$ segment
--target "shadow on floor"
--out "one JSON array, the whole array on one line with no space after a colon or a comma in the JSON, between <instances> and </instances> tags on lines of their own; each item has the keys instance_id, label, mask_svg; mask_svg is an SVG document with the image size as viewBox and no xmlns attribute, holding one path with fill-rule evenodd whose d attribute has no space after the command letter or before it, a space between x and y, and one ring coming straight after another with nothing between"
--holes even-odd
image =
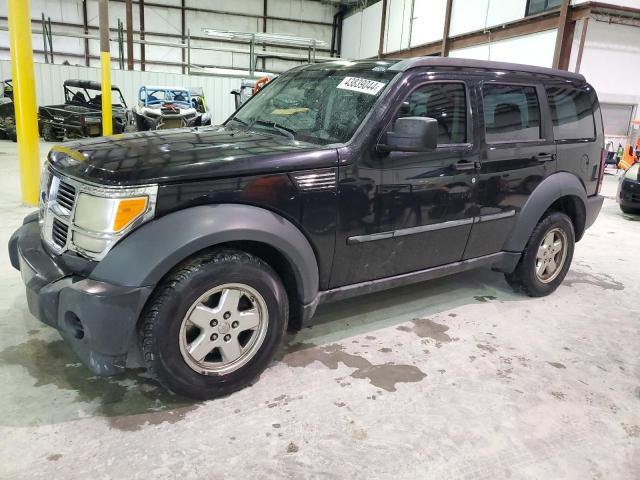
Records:
<instances>
[{"instance_id":1,"label":"shadow on floor","mask_svg":"<svg viewBox=\"0 0 640 480\"><path fill-rule=\"evenodd\" d=\"M0 350L0 363L4 366L22 366L33 380L13 377L11 415L3 416L0 424L17 426L58 423L88 416L104 416L111 427L125 430L136 430L147 424L179 421L189 412L198 408L201 404L168 392L146 375L143 369L129 370L126 374L115 377L96 377L80 362L62 340L52 340L53 331L43 339L41 333L35 333L26 342ZM282 361L289 353L331 342L337 342L356 335L403 323L417 316L424 317L472 303L485 303L489 301L512 301L526 298L511 291L500 275L489 271L479 270L321 306L314 320L314 326L286 336L284 344L276 356L276 361ZM63 405L58 413L51 415L51 408L41 409L37 404L44 401ZM42 416L32 412L43 411Z\"/></svg>"}]
</instances>

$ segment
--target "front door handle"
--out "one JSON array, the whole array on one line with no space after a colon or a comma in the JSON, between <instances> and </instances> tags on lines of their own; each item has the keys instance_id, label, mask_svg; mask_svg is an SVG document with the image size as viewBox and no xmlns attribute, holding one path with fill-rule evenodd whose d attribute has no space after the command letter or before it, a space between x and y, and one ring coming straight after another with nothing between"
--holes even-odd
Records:
<instances>
[{"instance_id":1,"label":"front door handle","mask_svg":"<svg viewBox=\"0 0 640 480\"><path fill-rule=\"evenodd\" d=\"M556 154L554 153L550 153L542 152L535 156L534 155L534 159L539 162L543 162L554 161L556 160Z\"/></svg>"}]
</instances>

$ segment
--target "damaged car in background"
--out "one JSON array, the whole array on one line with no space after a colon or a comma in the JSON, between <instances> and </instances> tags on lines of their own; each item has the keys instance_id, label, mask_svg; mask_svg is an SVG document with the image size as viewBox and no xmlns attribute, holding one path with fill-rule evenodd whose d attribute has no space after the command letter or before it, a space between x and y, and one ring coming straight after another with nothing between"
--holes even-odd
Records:
<instances>
[{"instance_id":1,"label":"damaged car in background","mask_svg":"<svg viewBox=\"0 0 640 480\"><path fill-rule=\"evenodd\" d=\"M59 142L67 138L97 137L102 135L102 101L101 86L99 82L84 80L66 80L63 85L65 104L38 107L39 121L39 132L45 141ZM130 122L130 114L126 103L120 89L112 84L112 117L113 133L124 133Z\"/></svg>"},{"instance_id":2,"label":"damaged car in background","mask_svg":"<svg viewBox=\"0 0 640 480\"><path fill-rule=\"evenodd\" d=\"M133 113L137 130L142 131L166 129L198 126L202 125L202 114L197 111L192 102L192 96L189 89L181 87L161 87L143 86L139 88L138 102L134 109Z\"/></svg>"}]
</instances>

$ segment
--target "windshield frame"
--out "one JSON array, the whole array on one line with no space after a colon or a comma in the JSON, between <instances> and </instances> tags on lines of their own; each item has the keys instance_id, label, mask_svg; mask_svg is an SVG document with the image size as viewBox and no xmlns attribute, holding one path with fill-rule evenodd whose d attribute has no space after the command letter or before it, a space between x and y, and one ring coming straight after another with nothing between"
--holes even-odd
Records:
<instances>
[{"instance_id":1,"label":"windshield frame","mask_svg":"<svg viewBox=\"0 0 640 480\"><path fill-rule=\"evenodd\" d=\"M308 135L301 134L299 138L296 133L296 141L312 144L324 148L336 148L348 146L354 143L355 141L370 121L371 117L378 108L381 102L394 90L394 86L402 76L402 72L391 70L391 68L395 62L381 61L377 63L386 67L383 73L391 73L392 75L386 78L387 82L370 106L366 114L357 126L350 137L342 141L328 142L324 143L321 139L312 140ZM225 120L222 125L226 126L234 120L241 125L244 130L251 131L255 129L261 132L268 132L278 136L282 136L282 134L271 128L259 126L256 127L255 122L247 126L245 120L241 118L235 118L246 106L257 97L266 89L299 74L314 67L317 68L318 64L295 67L280 75L266 85L244 103ZM340 68L340 64L336 66L336 69L344 73L344 77L355 76L360 72L367 72L372 70L353 62L349 62L351 65ZM328 67L333 65L323 64ZM367 62L367 66L372 63Z\"/></svg>"}]
</instances>

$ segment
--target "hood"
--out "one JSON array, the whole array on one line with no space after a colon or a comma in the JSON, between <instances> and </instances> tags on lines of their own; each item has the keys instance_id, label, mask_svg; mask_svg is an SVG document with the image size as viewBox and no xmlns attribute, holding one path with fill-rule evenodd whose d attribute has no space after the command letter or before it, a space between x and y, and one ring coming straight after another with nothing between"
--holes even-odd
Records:
<instances>
[{"instance_id":1,"label":"hood","mask_svg":"<svg viewBox=\"0 0 640 480\"><path fill-rule=\"evenodd\" d=\"M337 164L337 153L335 149L289 139L281 135L250 131L233 130L225 127L215 126L141 132L74 141L53 147L49 155L49 162L54 169L65 175L96 184L111 185L137 185L273 172L278 172L326 167Z\"/></svg>"}]
</instances>

